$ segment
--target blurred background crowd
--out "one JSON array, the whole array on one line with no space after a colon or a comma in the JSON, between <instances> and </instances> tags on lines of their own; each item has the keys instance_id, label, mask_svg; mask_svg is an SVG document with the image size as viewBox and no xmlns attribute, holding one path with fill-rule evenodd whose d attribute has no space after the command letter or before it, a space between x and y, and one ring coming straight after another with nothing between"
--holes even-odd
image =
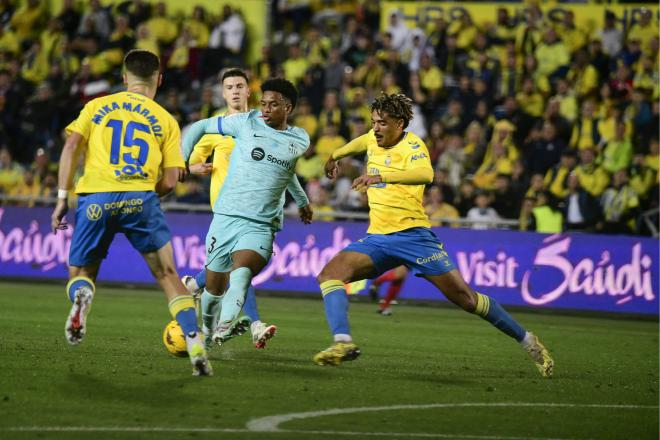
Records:
<instances>
[{"instance_id":1,"label":"blurred background crowd","mask_svg":"<svg viewBox=\"0 0 660 440\"><path fill-rule=\"evenodd\" d=\"M459 226L459 218L475 221L473 227L487 227L501 220L517 229L556 232L564 230L649 234L648 217L657 223L660 107L659 44L657 9L642 9L625 23L605 6L598 8L602 24L590 30L579 24L581 18L569 9L550 17L544 6L528 1L518 5L522 13L513 14L505 4L494 8L492 16L476 18L467 10L450 18L439 16L419 24L398 8L385 10L381 1L275 1L263 3L265 38L255 39L256 30L246 19L251 2L246 0L242 10L220 2L190 7L190 13L172 10L177 2L119 1L91 1L0 0L0 194L2 202L32 206L57 191L57 163L63 142L62 131L89 99L122 90L120 67L124 53L136 46L160 54L165 78L157 99L179 122L184 131L189 123L224 111L218 74L226 66L244 67L250 76L251 106L258 107L260 82L271 76L283 76L297 84L301 97L292 122L308 131L313 144L296 169L314 205L318 221L342 218L341 212L368 212L366 196L350 189L352 179L364 172L364 158L344 159L337 182L323 178L323 165L333 150L370 130L370 101L381 92L408 94L414 101L414 118L408 129L427 141L436 180L426 190L425 206L434 225ZM180 203L208 204L208 181L193 180L181 185L175 196ZM655 209L655 218L641 215Z\"/></svg>"}]
</instances>

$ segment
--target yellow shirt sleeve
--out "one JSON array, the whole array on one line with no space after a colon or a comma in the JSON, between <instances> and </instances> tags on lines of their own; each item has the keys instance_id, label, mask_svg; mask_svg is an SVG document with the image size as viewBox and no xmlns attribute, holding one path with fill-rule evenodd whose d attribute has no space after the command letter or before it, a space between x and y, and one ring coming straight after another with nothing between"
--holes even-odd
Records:
<instances>
[{"instance_id":1,"label":"yellow shirt sleeve","mask_svg":"<svg viewBox=\"0 0 660 440\"><path fill-rule=\"evenodd\" d=\"M189 159L189 164L205 163L208 157L212 154L214 147L214 137L219 135L204 135L199 142L195 145L192 153Z\"/></svg>"},{"instance_id":2,"label":"yellow shirt sleeve","mask_svg":"<svg viewBox=\"0 0 660 440\"><path fill-rule=\"evenodd\" d=\"M363 153L367 151L368 141L368 137L371 132L372 131L359 137L354 139L344 146L334 151L331 156L334 160L338 160L345 157L352 155Z\"/></svg>"},{"instance_id":3,"label":"yellow shirt sleeve","mask_svg":"<svg viewBox=\"0 0 660 440\"><path fill-rule=\"evenodd\" d=\"M91 131L93 110L91 107L91 100L81 111L77 119L70 123L65 129L66 134L69 135L73 132L80 134L86 141L89 139L90 131Z\"/></svg>"},{"instance_id":4,"label":"yellow shirt sleeve","mask_svg":"<svg viewBox=\"0 0 660 440\"><path fill-rule=\"evenodd\" d=\"M170 116L169 121L170 128L165 132L165 139L162 146L163 161L162 162L162 168L169 168L173 167L184 168L185 166L180 146L181 142L181 133L177 122Z\"/></svg>"}]
</instances>

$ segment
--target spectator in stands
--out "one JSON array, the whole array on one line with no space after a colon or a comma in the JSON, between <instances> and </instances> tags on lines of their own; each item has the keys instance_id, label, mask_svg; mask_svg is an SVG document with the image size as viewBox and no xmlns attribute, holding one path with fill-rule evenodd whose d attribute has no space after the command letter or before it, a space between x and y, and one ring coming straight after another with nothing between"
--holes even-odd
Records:
<instances>
[{"instance_id":1,"label":"spectator in stands","mask_svg":"<svg viewBox=\"0 0 660 440\"><path fill-rule=\"evenodd\" d=\"M552 234L561 233L563 229L563 213L556 208L555 203L547 192L541 191L538 195L536 201L536 205L532 210L534 231L541 233Z\"/></svg>"},{"instance_id":2,"label":"spectator in stands","mask_svg":"<svg viewBox=\"0 0 660 440\"><path fill-rule=\"evenodd\" d=\"M598 224L601 218L601 213L599 204L597 199L584 189L580 182L578 175L575 173L569 173L567 184L568 193L563 202L563 213L565 221L565 230L570 231L591 231L600 228Z\"/></svg>"},{"instance_id":3,"label":"spectator in stands","mask_svg":"<svg viewBox=\"0 0 660 440\"><path fill-rule=\"evenodd\" d=\"M323 160L317 153L315 148L310 147L301 158L297 161L296 168L296 172L303 186L308 182L321 179L324 175L324 166L325 162Z\"/></svg>"},{"instance_id":4,"label":"spectator in stands","mask_svg":"<svg viewBox=\"0 0 660 440\"><path fill-rule=\"evenodd\" d=\"M454 200L453 204L458 210L461 216L462 217L466 217L470 209L474 206L474 200L476 189L473 181L469 179L464 179L461 183L459 187L459 192L457 196Z\"/></svg>"},{"instance_id":5,"label":"spectator in stands","mask_svg":"<svg viewBox=\"0 0 660 440\"><path fill-rule=\"evenodd\" d=\"M516 96L518 103L523 112L535 118L539 118L542 116L545 107L544 98L542 94L538 92L534 80L529 77L523 79L523 82L521 90Z\"/></svg>"},{"instance_id":6,"label":"spectator in stands","mask_svg":"<svg viewBox=\"0 0 660 440\"><path fill-rule=\"evenodd\" d=\"M559 162L562 153L566 148L566 143L557 134L555 126L549 121L545 121L542 126L541 135L539 140L532 143L529 149L525 151L525 155L527 163L527 169L533 173L545 174L553 165Z\"/></svg>"},{"instance_id":7,"label":"spectator in stands","mask_svg":"<svg viewBox=\"0 0 660 440\"><path fill-rule=\"evenodd\" d=\"M522 203L519 219L519 231L532 231L536 230L534 222L533 210L536 204L536 199L529 197L525 197Z\"/></svg>"},{"instance_id":8,"label":"spectator in stands","mask_svg":"<svg viewBox=\"0 0 660 440\"><path fill-rule=\"evenodd\" d=\"M90 7L88 11L84 13L80 21L80 26L78 29L78 33L80 34L86 31L85 27L86 23L92 23L94 32L99 39L104 40L110 36L112 28L110 15L106 9L101 4L100 0L90 0Z\"/></svg>"},{"instance_id":9,"label":"spectator in stands","mask_svg":"<svg viewBox=\"0 0 660 440\"><path fill-rule=\"evenodd\" d=\"M328 123L323 128L322 134L318 139L316 143L316 151L323 163L327 161L333 152L347 143L346 139L339 135L337 126L332 123Z\"/></svg>"},{"instance_id":10,"label":"spectator in stands","mask_svg":"<svg viewBox=\"0 0 660 440\"><path fill-rule=\"evenodd\" d=\"M568 195L567 183L569 174L573 171L577 163L575 151L571 149L565 149L561 154L560 161L549 169L545 175L544 182L544 187L549 191L551 196L558 200L563 199Z\"/></svg>"},{"instance_id":11,"label":"spectator in stands","mask_svg":"<svg viewBox=\"0 0 660 440\"><path fill-rule=\"evenodd\" d=\"M591 100L586 100L582 106L581 116L576 122L574 126L570 142L570 147L581 150L591 148L596 148L599 144L601 140L601 135L598 129L599 120L595 115L595 103Z\"/></svg>"},{"instance_id":12,"label":"spectator in stands","mask_svg":"<svg viewBox=\"0 0 660 440\"><path fill-rule=\"evenodd\" d=\"M491 200L490 194L484 191L478 191L475 196L474 201L475 206L469 210L466 216L468 220L473 221L472 225L472 229L483 230L491 228L491 224L501 219L497 212L490 206Z\"/></svg>"},{"instance_id":13,"label":"spectator in stands","mask_svg":"<svg viewBox=\"0 0 660 440\"><path fill-rule=\"evenodd\" d=\"M626 169L620 169L614 173L610 187L606 189L601 197L600 202L602 207L604 223L602 232L614 234L630 233L634 231L635 227L634 220L640 212L640 202L637 194L628 183L628 175Z\"/></svg>"},{"instance_id":14,"label":"spectator in stands","mask_svg":"<svg viewBox=\"0 0 660 440\"><path fill-rule=\"evenodd\" d=\"M616 15L610 11L606 11L605 16L604 25L602 29L598 30L597 37L602 41L603 47L603 52L612 58L616 58L622 48L623 36L623 31L616 26Z\"/></svg>"},{"instance_id":15,"label":"spectator in stands","mask_svg":"<svg viewBox=\"0 0 660 440\"><path fill-rule=\"evenodd\" d=\"M608 174L601 166L596 163L596 153L594 149L590 147L579 150L579 154L580 160L579 165L575 168L575 173L579 179L580 185L594 197L599 197L608 185L610 180Z\"/></svg>"},{"instance_id":16,"label":"spectator in stands","mask_svg":"<svg viewBox=\"0 0 660 440\"><path fill-rule=\"evenodd\" d=\"M410 30L405 23L403 15L400 10L395 10L390 13L389 20L389 24L387 31L391 36L391 42L392 48L402 54L409 42L410 34Z\"/></svg>"},{"instance_id":17,"label":"spectator in stands","mask_svg":"<svg viewBox=\"0 0 660 440\"><path fill-rule=\"evenodd\" d=\"M14 162L10 150L5 146L0 147L0 193L8 194L22 181L23 169L18 163Z\"/></svg>"},{"instance_id":18,"label":"spectator in stands","mask_svg":"<svg viewBox=\"0 0 660 440\"><path fill-rule=\"evenodd\" d=\"M599 79L597 70L590 62L589 55L585 49L580 49L575 53L574 60L566 78L573 83L573 86L579 100L583 100L589 98L594 98L599 86Z\"/></svg>"},{"instance_id":19,"label":"spectator in stands","mask_svg":"<svg viewBox=\"0 0 660 440\"><path fill-rule=\"evenodd\" d=\"M36 179L32 170L28 169L23 172L22 180L9 191L8 196L19 199L15 203L17 206L32 207L36 204L34 199L41 197L42 193L42 187Z\"/></svg>"},{"instance_id":20,"label":"spectator in stands","mask_svg":"<svg viewBox=\"0 0 660 440\"><path fill-rule=\"evenodd\" d=\"M541 192L545 190L544 181L544 177L541 173L533 174L532 175L529 182L529 187L525 193L525 197L530 197L536 199Z\"/></svg>"},{"instance_id":21,"label":"spectator in stands","mask_svg":"<svg viewBox=\"0 0 660 440\"><path fill-rule=\"evenodd\" d=\"M563 19L557 28L559 35L566 46L568 50L569 54L573 54L578 50L583 48L586 44L587 40L587 36L583 30L575 24L575 13L569 9L563 14Z\"/></svg>"},{"instance_id":22,"label":"spectator in stands","mask_svg":"<svg viewBox=\"0 0 660 440\"><path fill-rule=\"evenodd\" d=\"M521 200L517 198L517 195L512 193L510 185L510 175L501 173L496 175L492 206L501 217L508 219L514 219L518 217L520 208Z\"/></svg>"},{"instance_id":23,"label":"spectator in stands","mask_svg":"<svg viewBox=\"0 0 660 440\"><path fill-rule=\"evenodd\" d=\"M443 193L442 198L445 201L450 204L453 204L456 199L455 193L454 186L450 185L448 181L448 171L442 168L436 168L434 175L434 182L430 185L437 187Z\"/></svg>"},{"instance_id":24,"label":"spectator in stands","mask_svg":"<svg viewBox=\"0 0 660 440\"><path fill-rule=\"evenodd\" d=\"M642 43L644 47L650 49L651 41L652 38L656 38L658 34L658 29L657 25L654 25L652 21L652 13L650 9L643 8L639 17L639 22L633 24L628 33L628 41L636 40Z\"/></svg>"},{"instance_id":25,"label":"spectator in stands","mask_svg":"<svg viewBox=\"0 0 660 440\"><path fill-rule=\"evenodd\" d=\"M448 226L457 227L457 225L446 220L450 219L455 219L459 218L459 214L456 208L444 200L444 196L442 190L436 186L431 186L427 192L427 201L425 205L425 211L428 216L432 226Z\"/></svg>"},{"instance_id":26,"label":"spectator in stands","mask_svg":"<svg viewBox=\"0 0 660 440\"><path fill-rule=\"evenodd\" d=\"M537 47L534 54L539 64L538 70L541 75L551 78L556 77L563 77L566 73L570 59L570 54L566 46L558 37L554 28L548 27L544 32L542 41Z\"/></svg>"},{"instance_id":27,"label":"spectator in stands","mask_svg":"<svg viewBox=\"0 0 660 440\"><path fill-rule=\"evenodd\" d=\"M447 172L448 176L447 182L456 188L459 185L462 179L464 172L464 168L466 160L466 155L463 146L463 140L459 135L456 134L448 136L446 143L446 147L438 159L437 166Z\"/></svg>"},{"instance_id":28,"label":"spectator in stands","mask_svg":"<svg viewBox=\"0 0 660 440\"><path fill-rule=\"evenodd\" d=\"M604 170L611 174L613 174L620 170L628 168L631 162L633 153L633 149L630 137L626 134L627 129L626 122L620 119L616 125L616 135L606 143L602 153L602 160L601 164Z\"/></svg>"}]
</instances>

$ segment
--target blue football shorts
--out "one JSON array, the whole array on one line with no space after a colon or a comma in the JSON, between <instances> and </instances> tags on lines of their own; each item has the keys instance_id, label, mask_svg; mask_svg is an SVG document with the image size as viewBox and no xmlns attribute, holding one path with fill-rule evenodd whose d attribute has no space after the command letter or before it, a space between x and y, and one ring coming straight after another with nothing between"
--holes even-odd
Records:
<instances>
[{"instance_id":1,"label":"blue football shorts","mask_svg":"<svg viewBox=\"0 0 660 440\"><path fill-rule=\"evenodd\" d=\"M444 274L456 268L452 260L444 249L444 245L429 228L417 227L389 234L369 234L365 237L347 246L341 252L358 252L369 256L373 262L375 269L374 277L394 268L403 265L411 269L416 276L430 276Z\"/></svg>"},{"instance_id":2,"label":"blue football shorts","mask_svg":"<svg viewBox=\"0 0 660 440\"><path fill-rule=\"evenodd\" d=\"M224 273L231 271L232 263L231 255L235 252L241 250L253 250L263 257L267 263L270 259L272 254L275 231L269 224L240 217L214 214L206 239L206 268L214 272Z\"/></svg>"},{"instance_id":3,"label":"blue football shorts","mask_svg":"<svg viewBox=\"0 0 660 440\"><path fill-rule=\"evenodd\" d=\"M70 248L69 263L72 266L82 267L96 262L105 258L116 233L124 233L133 247L141 253L148 253L158 250L170 241L171 233L166 223L164 214L160 207L160 202L156 193L152 191L135 191L133 192L110 192L81 194L78 199L78 205L75 215L75 227Z\"/></svg>"}]
</instances>

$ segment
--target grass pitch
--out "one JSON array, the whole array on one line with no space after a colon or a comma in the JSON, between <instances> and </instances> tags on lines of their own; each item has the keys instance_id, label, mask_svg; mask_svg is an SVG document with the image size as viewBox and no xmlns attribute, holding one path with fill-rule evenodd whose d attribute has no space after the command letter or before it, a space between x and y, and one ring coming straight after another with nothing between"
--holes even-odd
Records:
<instances>
[{"instance_id":1,"label":"grass pitch","mask_svg":"<svg viewBox=\"0 0 660 440\"><path fill-rule=\"evenodd\" d=\"M330 344L321 299L259 298L261 317L278 325L279 333L262 352L253 349L248 334L212 351L214 378L192 378L188 360L170 357L161 343L161 333L169 318L163 294L149 290L99 288L89 320L88 333L82 345L70 348L63 337L64 322L70 306L61 285L0 283L0 439L166 438L299 439L347 438L578 439L658 439L658 322L514 313L521 323L540 336L557 361L553 380L542 379L522 349L480 319L456 309L397 306L392 317L376 315L374 304L358 303L350 305L354 336L363 353L361 359L335 367L318 367L310 361L314 353Z\"/></svg>"}]
</instances>

